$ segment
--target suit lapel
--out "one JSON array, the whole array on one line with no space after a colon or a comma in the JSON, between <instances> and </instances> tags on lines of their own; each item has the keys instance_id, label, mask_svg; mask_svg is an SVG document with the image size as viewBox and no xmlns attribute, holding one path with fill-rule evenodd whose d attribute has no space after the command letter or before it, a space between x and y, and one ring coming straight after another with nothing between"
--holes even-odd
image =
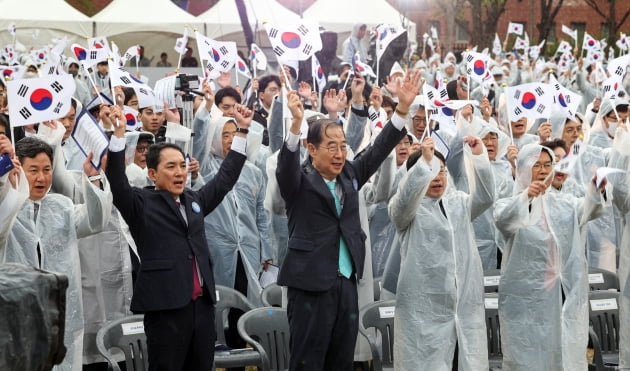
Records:
<instances>
[{"instance_id":1,"label":"suit lapel","mask_svg":"<svg viewBox=\"0 0 630 371\"><path fill-rule=\"evenodd\" d=\"M335 204L333 196L330 190L325 182L323 178L317 171L313 170L308 175L310 181L313 186L321 196L327 201L325 202L329 208L331 213L337 217L339 217Z\"/></svg>"},{"instance_id":2,"label":"suit lapel","mask_svg":"<svg viewBox=\"0 0 630 371\"><path fill-rule=\"evenodd\" d=\"M187 224L182 215L175 201L170 193L166 192L160 192L161 196L165 199L165 201L168 206L172 211L180 222L184 228L187 228ZM185 201L181 194L180 198L180 202L185 206L187 215L188 217L189 212Z\"/></svg>"}]
</instances>

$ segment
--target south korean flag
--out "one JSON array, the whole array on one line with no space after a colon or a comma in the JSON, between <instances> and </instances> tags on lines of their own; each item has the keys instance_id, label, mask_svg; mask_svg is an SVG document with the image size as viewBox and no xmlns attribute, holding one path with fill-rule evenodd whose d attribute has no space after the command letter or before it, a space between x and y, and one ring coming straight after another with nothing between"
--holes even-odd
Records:
<instances>
[{"instance_id":1,"label":"south korean flag","mask_svg":"<svg viewBox=\"0 0 630 371\"><path fill-rule=\"evenodd\" d=\"M289 26L282 26L275 24L266 23L265 26L273 50L279 61L296 61L306 60L322 48L322 43L317 22L305 20L300 20L299 22Z\"/></svg>"},{"instance_id":2,"label":"south korean flag","mask_svg":"<svg viewBox=\"0 0 630 371\"><path fill-rule=\"evenodd\" d=\"M551 114L552 108L555 104L554 99L555 94L552 86L548 84L538 83L529 83L511 87L506 87L506 91L509 119L512 121L517 121L523 117L534 119L543 118L549 118Z\"/></svg>"},{"instance_id":3,"label":"south korean flag","mask_svg":"<svg viewBox=\"0 0 630 371\"><path fill-rule=\"evenodd\" d=\"M8 99L11 127L16 127L61 118L67 113L71 106L71 99L76 87L72 75L66 74L64 75L54 75L37 78L13 80L7 82Z\"/></svg>"}]
</instances>

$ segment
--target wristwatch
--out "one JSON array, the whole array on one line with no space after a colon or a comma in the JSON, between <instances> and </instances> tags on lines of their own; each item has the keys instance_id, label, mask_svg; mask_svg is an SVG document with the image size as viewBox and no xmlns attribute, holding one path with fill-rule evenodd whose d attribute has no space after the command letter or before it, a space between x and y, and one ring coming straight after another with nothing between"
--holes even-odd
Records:
<instances>
[{"instance_id":1,"label":"wristwatch","mask_svg":"<svg viewBox=\"0 0 630 371\"><path fill-rule=\"evenodd\" d=\"M239 133L248 134L249 130L247 128L243 128L237 127L236 132L237 133Z\"/></svg>"}]
</instances>

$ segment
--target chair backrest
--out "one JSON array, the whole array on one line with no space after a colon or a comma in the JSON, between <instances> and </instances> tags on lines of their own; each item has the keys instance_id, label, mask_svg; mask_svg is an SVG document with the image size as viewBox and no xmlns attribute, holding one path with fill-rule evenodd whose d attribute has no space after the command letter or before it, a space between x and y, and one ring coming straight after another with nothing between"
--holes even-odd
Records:
<instances>
[{"instance_id":1,"label":"chair backrest","mask_svg":"<svg viewBox=\"0 0 630 371\"><path fill-rule=\"evenodd\" d=\"M484 296L484 301L487 337L488 349L488 354L489 358L502 358L499 317L498 310L498 293L486 293Z\"/></svg>"},{"instance_id":2,"label":"chair backrest","mask_svg":"<svg viewBox=\"0 0 630 371\"><path fill-rule=\"evenodd\" d=\"M389 300L385 301L379 301L368 304L361 308L359 316L360 323L364 329L375 328L381 333L382 342L381 357L381 364L383 368L389 367L393 367L394 328L394 320L395 300Z\"/></svg>"},{"instance_id":3,"label":"chair backrest","mask_svg":"<svg viewBox=\"0 0 630 371\"><path fill-rule=\"evenodd\" d=\"M599 339L600 346L603 354L618 353L619 349L619 293L612 291L591 291L589 294L589 319L590 325Z\"/></svg>"},{"instance_id":4,"label":"chair backrest","mask_svg":"<svg viewBox=\"0 0 630 371\"><path fill-rule=\"evenodd\" d=\"M238 322L238 331L240 336L260 353L263 360L263 370L269 370L274 371L287 370L289 367L289 339L290 337L288 319L286 309L274 307L255 308L254 309L242 315Z\"/></svg>"},{"instance_id":5,"label":"chair backrest","mask_svg":"<svg viewBox=\"0 0 630 371\"><path fill-rule=\"evenodd\" d=\"M115 371L120 371L119 367L112 355L110 351L113 348L118 348L124 352L127 371L144 371L148 370L148 358L143 320L143 315L135 315L110 322L103 327L98 331L96 341L98 350L102 356L106 358L111 368Z\"/></svg>"},{"instance_id":6,"label":"chair backrest","mask_svg":"<svg viewBox=\"0 0 630 371\"><path fill-rule=\"evenodd\" d=\"M589 286L591 291L598 290L607 290L614 289L619 291L620 287L618 276L613 272L607 270L596 268L589 267Z\"/></svg>"},{"instance_id":7,"label":"chair backrest","mask_svg":"<svg viewBox=\"0 0 630 371\"><path fill-rule=\"evenodd\" d=\"M261 301L265 307L282 307L282 290L281 286L276 285L278 284L273 283L264 288L261 293Z\"/></svg>"},{"instance_id":8,"label":"chair backrest","mask_svg":"<svg viewBox=\"0 0 630 371\"><path fill-rule=\"evenodd\" d=\"M490 269L485 271L484 272L484 291L487 293L498 292L501 274L500 269Z\"/></svg>"},{"instance_id":9,"label":"chair backrest","mask_svg":"<svg viewBox=\"0 0 630 371\"><path fill-rule=\"evenodd\" d=\"M380 300L380 295L382 288L382 283L383 279L382 276L380 277L375 277L373 278L374 290L374 300L375 302Z\"/></svg>"},{"instance_id":10,"label":"chair backrest","mask_svg":"<svg viewBox=\"0 0 630 371\"><path fill-rule=\"evenodd\" d=\"M242 294L231 288L219 285L216 285L216 292L217 302L215 308L215 327L217 335L217 342L220 344L226 344L224 329L224 319L227 315L229 309L234 308L239 309L244 312L246 312L256 307Z\"/></svg>"}]
</instances>

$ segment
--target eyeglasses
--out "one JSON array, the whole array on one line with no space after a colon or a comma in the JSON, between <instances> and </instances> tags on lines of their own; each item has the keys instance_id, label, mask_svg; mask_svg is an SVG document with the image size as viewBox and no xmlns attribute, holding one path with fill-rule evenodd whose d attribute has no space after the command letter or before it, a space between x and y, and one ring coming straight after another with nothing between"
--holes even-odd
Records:
<instances>
[{"instance_id":1,"label":"eyeglasses","mask_svg":"<svg viewBox=\"0 0 630 371\"><path fill-rule=\"evenodd\" d=\"M542 164L538 162L537 162L533 165L532 169L537 170L541 170L539 169L543 168L546 170L551 170L552 168L552 164L553 163L549 162Z\"/></svg>"},{"instance_id":2,"label":"eyeglasses","mask_svg":"<svg viewBox=\"0 0 630 371\"><path fill-rule=\"evenodd\" d=\"M147 152L149 147L150 146L137 146L136 149L136 151L140 153Z\"/></svg>"},{"instance_id":3,"label":"eyeglasses","mask_svg":"<svg viewBox=\"0 0 630 371\"><path fill-rule=\"evenodd\" d=\"M414 116L412 119L413 122L416 123L426 122L426 117Z\"/></svg>"},{"instance_id":4,"label":"eyeglasses","mask_svg":"<svg viewBox=\"0 0 630 371\"><path fill-rule=\"evenodd\" d=\"M337 145L329 145L328 147L324 147L320 146L319 148L323 148L327 150L328 150L329 153L334 154L341 150L342 153L346 153L347 151L347 145L345 144L343 144L339 146Z\"/></svg>"}]
</instances>

